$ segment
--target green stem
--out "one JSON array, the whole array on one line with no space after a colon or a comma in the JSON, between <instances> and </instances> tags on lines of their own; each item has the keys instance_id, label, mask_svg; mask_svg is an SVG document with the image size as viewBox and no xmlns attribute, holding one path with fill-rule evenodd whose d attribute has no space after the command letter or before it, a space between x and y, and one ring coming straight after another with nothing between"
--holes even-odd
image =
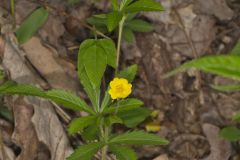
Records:
<instances>
[{"instance_id":1,"label":"green stem","mask_svg":"<svg viewBox=\"0 0 240 160\"><path fill-rule=\"evenodd\" d=\"M117 52L116 67L115 74L116 76L118 72L119 64L120 52L122 39L122 35L124 24L126 17L127 16L123 16L123 17L120 22L119 24L118 39L117 48ZM111 127L105 126L103 125L105 124L101 124L102 126L101 125L102 130L103 134L102 132L102 137L106 143L108 141L110 130L111 132ZM107 145L103 147L102 151L102 155L101 160L107 160L107 158L108 146ZM116 111L117 114L118 110L118 108Z\"/></svg>"},{"instance_id":2,"label":"green stem","mask_svg":"<svg viewBox=\"0 0 240 160\"><path fill-rule=\"evenodd\" d=\"M14 18L15 13L15 9L14 4L15 6L14 0L11 0L10 3L11 9L11 13Z\"/></svg>"},{"instance_id":3,"label":"green stem","mask_svg":"<svg viewBox=\"0 0 240 160\"><path fill-rule=\"evenodd\" d=\"M125 19L126 21L126 16L123 16L123 17L120 22L119 25L118 39L117 48L117 52L116 65L115 76L116 76L118 72L119 64L120 53L122 38L122 33L124 25Z\"/></svg>"},{"instance_id":4,"label":"green stem","mask_svg":"<svg viewBox=\"0 0 240 160\"><path fill-rule=\"evenodd\" d=\"M101 128L102 132L102 136L103 142L104 140L107 144L109 133L109 127L106 126L105 128L103 122L101 127L102 129ZM108 146L107 145L102 148L102 153L101 160L107 160L107 156Z\"/></svg>"},{"instance_id":5,"label":"green stem","mask_svg":"<svg viewBox=\"0 0 240 160\"><path fill-rule=\"evenodd\" d=\"M116 106L114 114L116 115L118 112L119 106L119 102L120 102L118 98L117 100L117 106Z\"/></svg>"}]
</instances>

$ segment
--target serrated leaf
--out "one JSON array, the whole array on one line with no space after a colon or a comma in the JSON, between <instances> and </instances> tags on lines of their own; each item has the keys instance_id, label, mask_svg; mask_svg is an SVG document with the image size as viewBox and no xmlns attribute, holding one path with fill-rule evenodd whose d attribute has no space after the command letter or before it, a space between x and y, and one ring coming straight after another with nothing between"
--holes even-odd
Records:
<instances>
[{"instance_id":1,"label":"serrated leaf","mask_svg":"<svg viewBox=\"0 0 240 160\"><path fill-rule=\"evenodd\" d=\"M98 150L102 148L104 145L104 143L102 142L93 142L95 143L91 143L80 146L77 150L75 150L73 154L72 154L66 159L69 160L91 160L91 159L94 155L95 154L96 154Z\"/></svg>"},{"instance_id":2,"label":"serrated leaf","mask_svg":"<svg viewBox=\"0 0 240 160\"><path fill-rule=\"evenodd\" d=\"M118 75L118 77L127 79L129 82L132 82L135 78L137 71L137 65L135 64L133 65L132 65L128 67L121 71L120 72Z\"/></svg>"},{"instance_id":3,"label":"serrated leaf","mask_svg":"<svg viewBox=\"0 0 240 160\"><path fill-rule=\"evenodd\" d=\"M81 110L89 113L94 114L94 111L82 100L79 97L75 95L70 92L62 90L58 90L54 89L46 92L46 97L51 100L59 104L61 104L65 107L73 110L80 111L82 111Z\"/></svg>"},{"instance_id":4,"label":"serrated leaf","mask_svg":"<svg viewBox=\"0 0 240 160\"><path fill-rule=\"evenodd\" d=\"M240 122L240 112L236 113L233 117L233 120L237 122Z\"/></svg>"},{"instance_id":5,"label":"serrated leaf","mask_svg":"<svg viewBox=\"0 0 240 160\"><path fill-rule=\"evenodd\" d=\"M231 51L230 54L239 55L240 55L240 39Z\"/></svg>"},{"instance_id":6,"label":"serrated leaf","mask_svg":"<svg viewBox=\"0 0 240 160\"><path fill-rule=\"evenodd\" d=\"M141 108L136 108L132 110L127 111L119 113L116 115L119 116L123 121L123 122L127 127L132 128L136 127L136 126L142 122L149 116L150 116L151 112L150 110L146 108L140 107Z\"/></svg>"},{"instance_id":7,"label":"serrated leaf","mask_svg":"<svg viewBox=\"0 0 240 160\"><path fill-rule=\"evenodd\" d=\"M4 84L0 86L0 94L7 95L16 95L14 94L21 95L25 95L32 96L45 97L45 92L41 89L31 85L19 84L16 83L11 81L7 81L9 82L5 82Z\"/></svg>"},{"instance_id":8,"label":"serrated leaf","mask_svg":"<svg viewBox=\"0 0 240 160\"><path fill-rule=\"evenodd\" d=\"M153 29L153 25L143 20L137 19L133 19L135 20L132 20L126 23L126 27L127 27L136 32L151 32Z\"/></svg>"},{"instance_id":9,"label":"serrated leaf","mask_svg":"<svg viewBox=\"0 0 240 160\"><path fill-rule=\"evenodd\" d=\"M91 124L93 124L96 120L96 116L86 116L84 117L76 118L72 120L70 124L69 123L68 131L70 134L74 134L80 131L80 132L85 128Z\"/></svg>"},{"instance_id":10,"label":"serrated leaf","mask_svg":"<svg viewBox=\"0 0 240 160\"><path fill-rule=\"evenodd\" d=\"M131 148L125 147L118 145L110 145L110 151L114 154L115 154L118 160L137 160L137 156L136 154Z\"/></svg>"},{"instance_id":11,"label":"serrated leaf","mask_svg":"<svg viewBox=\"0 0 240 160\"><path fill-rule=\"evenodd\" d=\"M59 90L51 90L46 92L41 89L31 85L19 84L18 84L11 82L6 82L5 84L1 85L0 90L0 94L9 95L18 95L35 96L44 98L55 102L63 105L64 107L75 110L81 110L92 114L94 113L93 109L92 111L85 102L75 95L67 91Z\"/></svg>"},{"instance_id":12,"label":"serrated leaf","mask_svg":"<svg viewBox=\"0 0 240 160\"><path fill-rule=\"evenodd\" d=\"M113 113L114 113L118 105L118 113L119 113L131 110L139 107L143 105L143 102L137 99L131 98L127 98L129 99L125 99L119 102L117 102L111 106L107 108L102 112L106 114Z\"/></svg>"},{"instance_id":13,"label":"serrated leaf","mask_svg":"<svg viewBox=\"0 0 240 160\"><path fill-rule=\"evenodd\" d=\"M139 0L131 4L125 8L125 12L131 13L132 12L148 11L163 11L164 9L161 5L160 3L156 2L153 0Z\"/></svg>"},{"instance_id":14,"label":"serrated leaf","mask_svg":"<svg viewBox=\"0 0 240 160\"><path fill-rule=\"evenodd\" d=\"M40 9L35 10L32 14L25 19L17 30L16 33L17 38L19 43L22 44L24 43L34 35L44 24L47 21L48 17L49 14L47 10L43 8L38 8Z\"/></svg>"},{"instance_id":15,"label":"serrated leaf","mask_svg":"<svg viewBox=\"0 0 240 160\"><path fill-rule=\"evenodd\" d=\"M126 27L123 29L123 31L122 35L124 40L129 43L132 43L136 41L135 38L135 36L132 30Z\"/></svg>"},{"instance_id":16,"label":"serrated leaf","mask_svg":"<svg viewBox=\"0 0 240 160\"><path fill-rule=\"evenodd\" d=\"M110 139L109 143L112 144L121 144L138 145L167 145L169 143L168 140L165 139L158 136L154 134L146 133L142 131L132 131L134 132L130 132L124 133L120 135L116 136L111 139Z\"/></svg>"},{"instance_id":17,"label":"serrated leaf","mask_svg":"<svg viewBox=\"0 0 240 160\"><path fill-rule=\"evenodd\" d=\"M237 80L240 80L240 69L239 71L240 65L240 56L232 55L219 55L217 56L209 56L193 60L184 64L178 68L170 72L163 76L163 78L166 78L176 74L180 72L183 72L189 69L193 68L201 70L208 73L216 74L220 76Z\"/></svg>"},{"instance_id":18,"label":"serrated leaf","mask_svg":"<svg viewBox=\"0 0 240 160\"><path fill-rule=\"evenodd\" d=\"M123 16L124 15L120 12L116 11L113 11L107 14L107 23L108 31L111 32L117 27Z\"/></svg>"},{"instance_id":19,"label":"serrated leaf","mask_svg":"<svg viewBox=\"0 0 240 160\"><path fill-rule=\"evenodd\" d=\"M225 127L227 128L223 128L219 133L220 136L230 141L235 141L240 140L240 129L239 129L235 127Z\"/></svg>"},{"instance_id":20,"label":"serrated leaf","mask_svg":"<svg viewBox=\"0 0 240 160\"><path fill-rule=\"evenodd\" d=\"M83 85L84 89L92 103L94 107L97 107L98 103L99 99L98 101L100 94L100 88L94 88L94 87L91 83L88 76L87 75L86 70L85 72L85 68L82 68L82 69L81 73L79 70L78 72L81 84Z\"/></svg>"},{"instance_id":21,"label":"serrated leaf","mask_svg":"<svg viewBox=\"0 0 240 160\"><path fill-rule=\"evenodd\" d=\"M211 87L212 88L219 91L228 92L240 91L240 84L235 84L237 85L210 85Z\"/></svg>"}]
</instances>

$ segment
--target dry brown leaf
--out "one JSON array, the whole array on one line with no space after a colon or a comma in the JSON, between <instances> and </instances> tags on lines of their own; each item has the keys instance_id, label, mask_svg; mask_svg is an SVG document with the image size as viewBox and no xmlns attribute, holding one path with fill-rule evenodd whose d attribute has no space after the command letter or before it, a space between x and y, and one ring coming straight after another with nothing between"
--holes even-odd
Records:
<instances>
[{"instance_id":1,"label":"dry brown leaf","mask_svg":"<svg viewBox=\"0 0 240 160\"><path fill-rule=\"evenodd\" d=\"M209 156L201 160L228 160L231 155L232 151L231 144L229 141L225 140L220 137L219 136L219 129L218 127L211 124L206 123L204 124L203 125L203 131L205 134L206 135L211 147L211 152Z\"/></svg>"},{"instance_id":2,"label":"dry brown leaf","mask_svg":"<svg viewBox=\"0 0 240 160\"><path fill-rule=\"evenodd\" d=\"M76 92L78 88L78 84L76 80L77 79L72 79L67 74L64 69L57 61L58 57L57 58L56 50L53 48L48 48L42 45L40 39L36 37L32 37L31 39L24 44L22 46L25 51L25 53L28 58L30 62L41 75L41 76L45 78L50 85L54 88L58 88L67 89Z\"/></svg>"},{"instance_id":3,"label":"dry brown leaf","mask_svg":"<svg viewBox=\"0 0 240 160\"><path fill-rule=\"evenodd\" d=\"M40 143L42 143L46 146L49 151L51 156L51 160L64 160L72 151L72 150L65 132L57 116L50 103L42 99L37 98L33 97L24 97L24 101L27 105L31 105L34 109L34 113L32 117L31 116L31 121L33 125L38 139ZM17 81L18 83L33 84L37 85L42 80L32 72L34 71L28 68L31 66L26 65L26 61L24 58L25 53L19 49L15 43L10 39L14 39L12 34L6 37L6 43L4 56L3 60L3 64L5 68L5 70L9 71L10 75L11 75L11 79ZM31 148L31 145L25 147ZM24 136L23 134L19 137Z\"/></svg>"}]
</instances>

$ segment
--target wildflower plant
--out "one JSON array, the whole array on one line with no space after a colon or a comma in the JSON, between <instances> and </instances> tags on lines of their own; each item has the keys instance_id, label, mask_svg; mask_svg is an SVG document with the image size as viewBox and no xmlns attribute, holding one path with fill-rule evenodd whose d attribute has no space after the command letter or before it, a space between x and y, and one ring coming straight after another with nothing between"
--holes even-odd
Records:
<instances>
[{"instance_id":1,"label":"wildflower plant","mask_svg":"<svg viewBox=\"0 0 240 160\"><path fill-rule=\"evenodd\" d=\"M135 77L137 70L137 65L132 65L119 72L119 65L120 49L123 36L123 32L127 25L125 22L129 24L134 24L131 21L139 11L162 11L163 9L161 5L153 0L123 0L120 2L117 0L112 0L112 11L104 15L106 23L103 23L110 33L117 30L118 39L116 49L114 41L109 38L99 39L96 34L94 39L88 39L82 42L79 49L78 58L78 76L83 87L91 102L91 104L86 103L84 100L68 91L56 89L45 91L37 87L25 84L16 84L15 82L9 81L0 86L0 93L4 95L13 95L15 94L41 97L60 104L66 108L71 110L85 112L86 116L76 118L72 120L68 127L68 131L71 135L80 133L81 136L85 143L77 148L67 159L70 160L90 160L100 150L102 160L106 160L107 154L112 153L116 156L118 160L136 160L138 155L128 146L135 145L165 145L169 143L167 140L156 135L133 129L140 123L150 114L149 110L143 107L143 102L135 98L128 98L134 88L132 87L132 83ZM103 93L104 88L101 86L103 77L107 66L111 67L115 69L115 76ZM113 126L116 124L124 125L131 130L123 133L114 133ZM149 29L149 25L141 26L144 22L139 20L135 21L135 30L145 30ZM17 38L20 39L19 35L25 35L24 27L20 27L21 31L17 30ZM22 41L25 41L29 38L26 38ZM96 19L92 22L96 23Z\"/></svg>"}]
</instances>

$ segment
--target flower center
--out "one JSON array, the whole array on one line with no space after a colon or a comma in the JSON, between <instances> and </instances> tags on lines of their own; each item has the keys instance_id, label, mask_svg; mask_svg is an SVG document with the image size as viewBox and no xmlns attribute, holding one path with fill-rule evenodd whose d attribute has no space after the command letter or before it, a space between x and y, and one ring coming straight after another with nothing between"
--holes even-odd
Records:
<instances>
[{"instance_id":1,"label":"flower center","mask_svg":"<svg viewBox=\"0 0 240 160\"><path fill-rule=\"evenodd\" d=\"M120 93L124 91L123 85L121 84L120 84L116 86L116 91Z\"/></svg>"}]
</instances>

